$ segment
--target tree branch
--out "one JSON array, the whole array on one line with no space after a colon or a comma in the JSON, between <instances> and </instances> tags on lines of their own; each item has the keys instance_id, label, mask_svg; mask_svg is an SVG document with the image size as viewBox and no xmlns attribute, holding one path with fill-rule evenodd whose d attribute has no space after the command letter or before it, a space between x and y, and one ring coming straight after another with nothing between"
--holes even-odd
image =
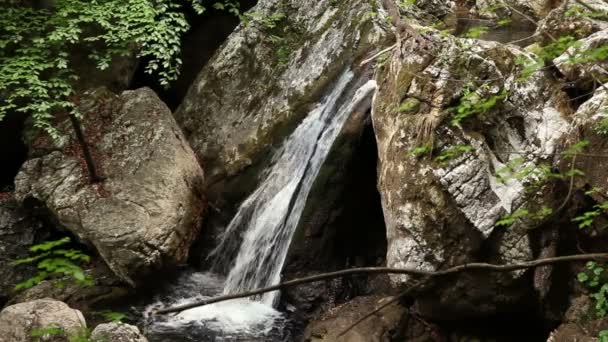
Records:
<instances>
[{"instance_id":1,"label":"tree branch","mask_svg":"<svg viewBox=\"0 0 608 342\"><path fill-rule=\"evenodd\" d=\"M540 259L514 264L500 265L484 263L470 263L452 267L447 269L435 271L429 271L407 268L373 267L353 268L315 275L307 277L294 279L275 285L234 294L225 295L202 300L182 305L161 309L154 312L156 314L165 314L173 312L178 312L193 308L229 300L249 297L303 284L326 280L354 274L404 274L427 277L436 277L449 275L472 270L481 270L499 272L506 272L536 267L544 265L576 261L584 261L598 259L608 260L608 253L594 253L592 254L582 254Z\"/></svg>"},{"instance_id":2,"label":"tree branch","mask_svg":"<svg viewBox=\"0 0 608 342\"><path fill-rule=\"evenodd\" d=\"M86 141L81 125L78 118L74 114L69 114L69 118L73 129L75 133L83 154L84 160L88 170L91 183L100 183L103 179L97 171L96 165L91 152Z\"/></svg>"}]
</instances>

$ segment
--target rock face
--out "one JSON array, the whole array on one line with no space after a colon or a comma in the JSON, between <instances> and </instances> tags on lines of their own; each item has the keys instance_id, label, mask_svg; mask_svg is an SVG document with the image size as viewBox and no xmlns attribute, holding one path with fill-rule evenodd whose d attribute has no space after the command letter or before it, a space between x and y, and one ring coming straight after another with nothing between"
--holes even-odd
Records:
<instances>
[{"instance_id":1,"label":"rock face","mask_svg":"<svg viewBox=\"0 0 608 342\"><path fill-rule=\"evenodd\" d=\"M592 98L588 100L579 107L573 118L573 127L570 139L574 141L581 140L585 140L590 142L585 151L592 154L604 155L608 153L608 114L608 91L603 88L599 88L595 92ZM592 189L597 189L590 195L599 203L608 200L608 177L605 170L608 168L608 160L605 158L581 157L576 159L576 168L583 172L584 176L577 179L577 188L583 188L587 186ZM569 166L564 165L564 170Z\"/></svg>"},{"instance_id":2,"label":"rock face","mask_svg":"<svg viewBox=\"0 0 608 342\"><path fill-rule=\"evenodd\" d=\"M589 10L580 6L576 1L563 1L561 6L554 9L545 17L539 22L537 30L538 38L543 44L549 43L552 41L551 37L556 38L568 35L572 36L577 39L584 38L595 32L608 28L608 24L606 20L608 16L601 17L597 17L597 13L592 16L585 14L591 14ZM605 13L608 9L608 4L600 0L586 0L585 3L600 13ZM578 12L583 15L571 15L567 13L577 13Z\"/></svg>"},{"instance_id":3,"label":"rock face","mask_svg":"<svg viewBox=\"0 0 608 342\"><path fill-rule=\"evenodd\" d=\"M382 31L365 14L372 11L372 5L367 1L359 0L344 2L325 0L312 2L267 0L261 0L250 12L250 21L240 25L201 72L175 115L195 151L205 167L208 183L222 187L220 182L259 162L274 144L280 143L309 109L309 105L316 102L327 85L334 80L334 76L382 39ZM225 193L247 193L251 188L251 181L247 186L238 185ZM211 201L219 195L219 191L211 186L209 190ZM270 18L271 25L255 18L259 17Z\"/></svg>"},{"instance_id":4,"label":"rock face","mask_svg":"<svg viewBox=\"0 0 608 342\"><path fill-rule=\"evenodd\" d=\"M492 19L503 19L507 16L520 16L516 11L520 11L535 18L542 18L551 10L555 3L555 0L509 0L505 1L501 0L477 0L472 10L473 13L479 15L480 17Z\"/></svg>"},{"instance_id":5,"label":"rock face","mask_svg":"<svg viewBox=\"0 0 608 342\"><path fill-rule=\"evenodd\" d=\"M86 323L84 318L80 311L72 309L64 303L49 299L43 299L30 302L22 303L6 307L0 313L0 341L5 342L32 342L40 340L35 336L43 331L42 329L58 328L56 333L48 333L44 341L68 342L67 336L72 336L80 334L86 329Z\"/></svg>"},{"instance_id":6,"label":"rock face","mask_svg":"<svg viewBox=\"0 0 608 342\"><path fill-rule=\"evenodd\" d=\"M391 267L407 267L431 270L475 260L482 247L485 251L487 260L500 263L508 263L532 259L533 254L525 227L537 227L542 224L544 216L532 221L517 220L509 227L496 229L497 220L524 207L534 212L540 209L527 207L542 197L546 205L556 202L552 194L542 186L533 195L524 189L537 181L538 176L533 174L515 175L508 172L509 168L534 169L542 163L552 163L545 156L558 151L560 140L566 135L569 125L564 116L567 112L559 86L539 71L523 82L519 82L515 64L516 58L530 58L517 48L496 43L434 36L435 44L428 53L407 43L386 63L379 76L380 87L373 107L373 118L379 153L379 189L381 193L388 238L387 264ZM467 102L467 94L495 102L487 108L456 120L448 107ZM395 283L403 283L409 279L405 276L392 276ZM471 87L466 84L473 79L484 80ZM502 280L503 286L510 281Z\"/></svg>"},{"instance_id":7,"label":"rock face","mask_svg":"<svg viewBox=\"0 0 608 342\"><path fill-rule=\"evenodd\" d=\"M42 228L42 224L24 211L14 199L9 197L9 198L0 199L0 273L2 276L0 279L0 303L4 303L12 292L16 284L28 278L33 274L33 270L26 267L17 268L9 264L14 260L21 258L28 257L27 253L28 247L34 244Z\"/></svg>"},{"instance_id":8,"label":"rock face","mask_svg":"<svg viewBox=\"0 0 608 342\"><path fill-rule=\"evenodd\" d=\"M43 203L61 224L83 241L92 244L116 275L132 285L136 285L155 270L187 261L188 248L198 234L204 204L202 198L203 173L194 155L167 108L150 89L143 88L138 90L125 92L119 96L100 90L91 93L81 101L80 111L85 114L83 126L99 172L105 179L102 183L91 184L78 145L72 135L62 141L61 147L25 163L16 179L16 197L21 201L33 199Z\"/></svg>"},{"instance_id":9,"label":"rock face","mask_svg":"<svg viewBox=\"0 0 608 342\"><path fill-rule=\"evenodd\" d=\"M95 341L127 342L147 342L148 340L142 335L137 327L128 324L118 323L99 324L93 331L91 335L91 339Z\"/></svg>"},{"instance_id":10,"label":"rock face","mask_svg":"<svg viewBox=\"0 0 608 342\"><path fill-rule=\"evenodd\" d=\"M582 89L588 89L593 88L597 80L605 83L608 79L608 61L597 55L594 59L587 62L582 62L600 52L608 43L608 29L606 29L595 33L579 41L581 46L571 47L563 54L554 60L554 63L567 80L574 82ZM572 59L580 61L573 64ZM601 53L606 56L606 51Z\"/></svg>"}]
</instances>

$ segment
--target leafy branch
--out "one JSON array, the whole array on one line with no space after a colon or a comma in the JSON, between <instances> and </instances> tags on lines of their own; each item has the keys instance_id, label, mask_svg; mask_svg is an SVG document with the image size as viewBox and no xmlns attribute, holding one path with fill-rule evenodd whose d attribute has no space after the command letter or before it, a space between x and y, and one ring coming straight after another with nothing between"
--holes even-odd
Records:
<instances>
[{"instance_id":1,"label":"leafy branch","mask_svg":"<svg viewBox=\"0 0 608 342\"><path fill-rule=\"evenodd\" d=\"M58 240L48 241L30 247L29 250L33 255L29 257L15 260L12 265L36 264L38 271L36 275L14 286L17 290L30 288L47 279L58 276L71 278L79 284L85 286L90 286L94 284L93 278L84 271L78 264L90 263L90 257L80 250L71 248L63 248L71 242L69 236Z\"/></svg>"}]
</instances>

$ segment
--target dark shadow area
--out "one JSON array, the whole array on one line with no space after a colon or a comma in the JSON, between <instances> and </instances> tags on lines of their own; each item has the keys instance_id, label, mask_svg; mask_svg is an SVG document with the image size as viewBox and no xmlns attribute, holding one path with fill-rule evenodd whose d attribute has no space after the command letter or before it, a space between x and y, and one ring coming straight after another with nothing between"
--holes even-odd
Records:
<instances>
[{"instance_id":1,"label":"dark shadow area","mask_svg":"<svg viewBox=\"0 0 608 342\"><path fill-rule=\"evenodd\" d=\"M375 136L368 112L365 119L355 119L345 125L343 136L336 141L315 182L310 194L298 228L293 238L286 269L291 270L306 270L310 272L326 271L350 267L371 266L383 264L386 253L386 232L379 193L376 186L377 180L376 170L378 157ZM352 129L357 125L361 127Z\"/></svg>"},{"instance_id":2,"label":"dark shadow area","mask_svg":"<svg viewBox=\"0 0 608 342\"><path fill-rule=\"evenodd\" d=\"M187 14L187 19L191 26L190 31L182 38L182 45L181 58L183 62L180 77L166 89L159 84L156 77L145 72L147 60L143 59L134 75L130 88L134 89L146 86L152 88L173 112L177 108L186 94L190 86L195 80L198 74L225 40L232 33L239 23L239 18L223 10L218 10L208 6L207 11L202 15L198 15L191 9ZM258 0L240 0L241 11L246 11L256 4Z\"/></svg>"},{"instance_id":3,"label":"dark shadow area","mask_svg":"<svg viewBox=\"0 0 608 342\"><path fill-rule=\"evenodd\" d=\"M22 140L22 133L24 125L24 116L15 114L8 114L0 123L0 145L2 148L2 152L0 155L0 192L11 191L14 189L14 179L23 163L26 161L28 149Z\"/></svg>"},{"instance_id":4,"label":"dark shadow area","mask_svg":"<svg viewBox=\"0 0 608 342\"><path fill-rule=\"evenodd\" d=\"M564 92L568 95L568 102L573 109L576 110L584 103L591 98L594 94L594 90L590 90L589 88L582 88L572 82L567 82L563 88Z\"/></svg>"},{"instance_id":5,"label":"dark shadow area","mask_svg":"<svg viewBox=\"0 0 608 342\"><path fill-rule=\"evenodd\" d=\"M441 335L450 336L450 341L480 341L511 342L515 341L522 342L543 342L547 340L550 330L542 319L535 315L524 312L519 313L500 315L463 321L441 322L432 322L440 326Z\"/></svg>"},{"instance_id":6,"label":"dark shadow area","mask_svg":"<svg viewBox=\"0 0 608 342\"><path fill-rule=\"evenodd\" d=\"M335 238L332 242L334 254L334 258L341 260L344 265L348 267L375 266L384 264L387 249L386 230L383 214L380 195L377 189L377 164L378 154L374 131L372 126L369 122L364 129L360 141L347 172L348 177L343 196L343 209L336 221L337 230Z\"/></svg>"}]
</instances>

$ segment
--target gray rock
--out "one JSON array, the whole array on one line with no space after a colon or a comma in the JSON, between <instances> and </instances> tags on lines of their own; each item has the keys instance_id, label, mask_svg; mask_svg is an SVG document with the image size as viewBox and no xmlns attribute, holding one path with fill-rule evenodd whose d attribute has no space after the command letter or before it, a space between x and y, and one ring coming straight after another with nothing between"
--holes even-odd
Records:
<instances>
[{"instance_id":1,"label":"gray rock","mask_svg":"<svg viewBox=\"0 0 608 342\"><path fill-rule=\"evenodd\" d=\"M587 89L591 88L597 83L596 80L603 82L608 80L608 60L596 60L585 63L580 62L590 55L594 51L598 51L597 48L604 48L608 43L608 29L604 29L589 36L579 41L580 45L571 47L564 53L553 61L556 66L567 80L574 82L582 89ZM572 62L573 58L579 62Z\"/></svg>"},{"instance_id":2,"label":"gray rock","mask_svg":"<svg viewBox=\"0 0 608 342\"><path fill-rule=\"evenodd\" d=\"M70 130L59 149L25 163L16 178L16 197L21 201L31 198L42 202L62 225L83 241L93 245L115 274L132 285L136 285L156 270L186 262L189 247L199 232L201 216L204 206L202 195L203 173L195 157L165 104L149 88L125 92L119 96L100 90L91 93L81 100L80 112L85 113L83 126L99 172L106 178L102 183L91 184L77 144Z\"/></svg>"},{"instance_id":3,"label":"gray rock","mask_svg":"<svg viewBox=\"0 0 608 342\"><path fill-rule=\"evenodd\" d=\"M608 126L602 124L608 121L608 91L603 87L608 87L608 82L604 86L597 89L592 97L580 106L573 117L573 127L568 138L569 141L576 141L585 140L589 142L588 146L585 149L584 153L603 155L608 154L608 142L606 138L608 135ZM577 177L576 184L576 188L582 188L586 185L597 190L590 195L599 203L608 200L608 178L605 171L608 167L608 160L605 158L597 158L580 156L576 160L576 169L580 170L584 173L584 177ZM566 172L571 168L571 164L566 160L561 163L562 172Z\"/></svg>"},{"instance_id":4,"label":"gray rock","mask_svg":"<svg viewBox=\"0 0 608 342\"><path fill-rule=\"evenodd\" d=\"M105 342L147 342L148 340L142 335L137 327L128 324L120 323L107 323L98 325L93 331L90 338L94 341Z\"/></svg>"},{"instance_id":5,"label":"gray rock","mask_svg":"<svg viewBox=\"0 0 608 342\"><path fill-rule=\"evenodd\" d=\"M554 1L550 0L480 0L476 0L472 10L473 13L483 18L494 19L503 19L507 16L518 16L512 8L531 16L536 19L542 18L547 15L552 8Z\"/></svg>"},{"instance_id":6,"label":"gray rock","mask_svg":"<svg viewBox=\"0 0 608 342\"><path fill-rule=\"evenodd\" d=\"M423 13L428 13L438 18L443 18L452 14L453 14L456 8L456 1L434 0L420 0L415 2L415 7L422 9Z\"/></svg>"},{"instance_id":7,"label":"gray rock","mask_svg":"<svg viewBox=\"0 0 608 342\"><path fill-rule=\"evenodd\" d=\"M389 59L379 76L380 87L374 103L373 117L379 152L379 188L381 193L388 238L387 266L433 270L472 261L482 246L489 251L488 262L509 263L533 259L533 255L526 229L540 226L542 221L521 220L506 228L495 229L500 218L536 203L544 190L534 193L525 190L526 185L534 183L537 176L530 174L500 182L496 172L517 161L517 169L534 168L542 163L553 163L545 156L558 151L560 140L567 135L569 124L562 116L564 94L559 89L559 85L538 71L523 83L515 80L520 76L514 73L516 59L531 57L515 47L497 43L434 36L436 43L429 53L406 45ZM466 79L488 79L484 86L475 90L482 99L500 95L505 88L509 95L494 108L454 125L449 109L466 91ZM468 146L468 150L443 163L433 159L459 145ZM515 272L514 278L487 280L489 286L515 286L517 277L523 273ZM434 157L412 155L409 151L432 142ZM403 104L413 99L421 102L413 112L400 110ZM408 282L409 277L400 275L391 277L396 284ZM449 307L451 302L438 292L435 297ZM480 313L487 314L493 310L491 305L478 308ZM452 289L445 294L455 299L459 297ZM547 206L555 201L548 195ZM462 286L461 291L467 291L467 286ZM502 298L496 300L510 302Z\"/></svg>"},{"instance_id":8,"label":"gray rock","mask_svg":"<svg viewBox=\"0 0 608 342\"><path fill-rule=\"evenodd\" d=\"M582 7L575 1L564 1L561 6L554 9L538 23L536 34L540 43L544 45L552 42L552 37L557 38L568 35L578 39L584 38L595 32L608 28L608 16L600 17L592 17L584 14L589 14L588 10ZM601 0L585 0L584 2L601 13L607 13L608 5ZM579 11L582 15L571 15Z\"/></svg>"},{"instance_id":9,"label":"gray rock","mask_svg":"<svg viewBox=\"0 0 608 342\"><path fill-rule=\"evenodd\" d=\"M247 169L252 170L274 145L280 143L309 109L309 105L316 102L327 84L334 80L334 76L383 39L383 32L370 18L366 18L373 8L369 1L358 0L345 2L325 0L311 2L268 0L261 0L249 13L267 17L275 15L277 28L273 29L254 19L240 25L200 73L175 115L204 166L209 184L217 184ZM209 193L212 200L224 193L246 192L252 188L250 181L247 186L239 185L230 190L211 188ZM269 35L277 36L271 42Z\"/></svg>"},{"instance_id":10,"label":"gray rock","mask_svg":"<svg viewBox=\"0 0 608 342\"><path fill-rule=\"evenodd\" d=\"M69 336L74 336L82 333L86 327L86 323L84 318L80 311L71 308L64 303L49 299L43 299L34 301L12 305L5 308L0 312L0 341L5 342L23 342L46 341L67 342ZM49 329L51 328L57 328L56 333L48 333L40 339L36 338L36 333L41 333L43 329Z\"/></svg>"}]
</instances>

